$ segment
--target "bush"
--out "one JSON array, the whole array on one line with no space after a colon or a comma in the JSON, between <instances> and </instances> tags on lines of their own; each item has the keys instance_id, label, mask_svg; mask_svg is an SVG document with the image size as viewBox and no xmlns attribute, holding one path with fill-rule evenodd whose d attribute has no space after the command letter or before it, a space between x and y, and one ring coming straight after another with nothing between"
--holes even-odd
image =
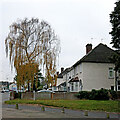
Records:
<instances>
[{"instance_id":1,"label":"bush","mask_svg":"<svg viewBox=\"0 0 120 120\"><path fill-rule=\"evenodd\" d=\"M18 98L21 99L21 92L16 93L15 91L14 95L15 93L14 99Z\"/></svg>"},{"instance_id":2,"label":"bush","mask_svg":"<svg viewBox=\"0 0 120 120\"><path fill-rule=\"evenodd\" d=\"M89 99L89 92L87 91L80 91L77 95L76 93L76 97L82 99Z\"/></svg>"},{"instance_id":3,"label":"bush","mask_svg":"<svg viewBox=\"0 0 120 120\"><path fill-rule=\"evenodd\" d=\"M94 100L109 100L108 91L108 90L101 88L103 89L97 90L94 89L90 92L89 99Z\"/></svg>"},{"instance_id":4,"label":"bush","mask_svg":"<svg viewBox=\"0 0 120 120\"><path fill-rule=\"evenodd\" d=\"M93 90L89 92L87 91L80 91L78 94L74 95L78 98L83 99L98 100L109 100L108 90L106 89L100 88L102 89L98 90L93 89ZM115 96L115 92L114 95L113 92L111 93Z\"/></svg>"},{"instance_id":5,"label":"bush","mask_svg":"<svg viewBox=\"0 0 120 120\"><path fill-rule=\"evenodd\" d=\"M110 96L111 94L111 99L117 99L118 97L117 92L113 90L109 90Z\"/></svg>"}]
</instances>

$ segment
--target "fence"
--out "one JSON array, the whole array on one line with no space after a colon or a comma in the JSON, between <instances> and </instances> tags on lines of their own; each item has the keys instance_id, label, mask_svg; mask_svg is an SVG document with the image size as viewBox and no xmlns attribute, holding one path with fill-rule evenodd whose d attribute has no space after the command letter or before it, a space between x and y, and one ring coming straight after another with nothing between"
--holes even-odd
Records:
<instances>
[{"instance_id":1,"label":"fence","mask_svg":"<svg viewBox=\"0 0 120 120\"><path fill-rule=\"evenodd\" d=\"M51 100L49 99L55 100L59 99L70 100L76 100L79 98L75 97L75 94L77 93L44 93L46 92L40 93L31 93L25 92L27 93L22 93L22 94L21 98L24 99L28 99L37 100L41 99L42 100Z\"/></svg>"}]
</instances>

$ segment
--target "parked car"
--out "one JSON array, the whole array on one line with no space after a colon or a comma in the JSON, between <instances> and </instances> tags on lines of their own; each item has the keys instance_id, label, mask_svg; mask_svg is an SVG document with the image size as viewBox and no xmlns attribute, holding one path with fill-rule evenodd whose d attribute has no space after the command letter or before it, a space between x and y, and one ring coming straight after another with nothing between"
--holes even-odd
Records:
<instances>
[{"instance_id":1,"label":"parked car","mask_svg":"<svg viewBox=\"0 0 120 120\"><path fill-rule=\"evenodd\" d=\"M41 90L36 92L39 92L37 93L43 92L52 93L56 93L54 91L48 90Z\"/></svg>"},{"instance_id":2,"label":"parked car","mask_svg":"<svg viewBox=\"0 0 120 120\"><path fill-rule=\"evenodd\" d=\"M7 89L5 89L4 92L9 92L9 90Z\"/></svg>"},{"instance_id":3,"label":"parked car","mask_svg":"<svg viewBox=\"0 0 120 120\"><path fill-rule=\"evenodd\" d=\"M2 93L4 93L3 89L1 92Z\"/></svg>"},{"instance_id":4,"label":"parked car","mask_svg":"<svg viewBox=\"0 0 120 120\"><path fill-rule=\"evenodd\" d=\"M10 91L7 89L4 90L2 90L1 93L8 92Z\"/></svg>"}]
</instances>

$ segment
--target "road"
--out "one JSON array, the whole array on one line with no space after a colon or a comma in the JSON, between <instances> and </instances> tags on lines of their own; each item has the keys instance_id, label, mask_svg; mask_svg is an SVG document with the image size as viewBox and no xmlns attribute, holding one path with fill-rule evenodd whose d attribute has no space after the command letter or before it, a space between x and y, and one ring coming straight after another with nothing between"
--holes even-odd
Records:
<instances>
[{"instance_id":1,"label":"road","mask_svg":"<svg viewBox=\"0 0 120 120\"><path fill-rule=\"evenodd\" d=\"M2 99L2 103L5 103L3 102L9 100L10 96L10 93L8 92L4 93L1 93Z\"/></svg>"},{"instance_id":2,"label":"road","mask_svg":"<svg viewBox=\"0 0 120 120\"><path fill-rule=\"evenodd\" d=\"M9 94L7 93L3 93L2 96L2 101L3 99L2 106L2 117L5 118L106 118L107 114L106 112L100 112L90 111L88 112L88 116L85 116L85 111L75 110L65 109L65 113L62 113L62 108L49 107L45 107L45 111L43 111L41 110L41 106L39 105L19 105L19 109L15 109L15 105L10 105L4 104L5 99L6 100L9 100ZM114 119L118 120L118 114L114 113L109 113L111 119L112 118L116 118Z\"/></svg>"}]
</instances>

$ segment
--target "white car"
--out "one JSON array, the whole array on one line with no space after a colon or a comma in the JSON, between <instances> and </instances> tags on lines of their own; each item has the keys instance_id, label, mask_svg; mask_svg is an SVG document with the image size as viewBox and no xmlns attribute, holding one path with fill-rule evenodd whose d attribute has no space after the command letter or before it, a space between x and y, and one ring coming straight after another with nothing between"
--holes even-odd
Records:
<instances>
[{"instance_id":1,"label":"white car","mask_svg":"<svg viewBox=\"0 0 120 120\"><path fill-rule=\"evenodd\" d=\"M8 92L10 91L7 89L4 90L2 90L1 93Z\"/></svg>"},{"instance_id":2,"label":"white car","mask_svg":"<svg viewBox=\"0 0 120 120\"><path fill-rule=\"evenodd\" d=\"M5 89L4 92L9 92L9 90L7 89Z\"/></svg>"},{"instance_id":3,"label":"white car","mask_svg":"<svg viewBox=\"0 0 120 120\"><path fill-rule=\"evenodd\" d=\"M54 91L48 90L41 90L36 92L39 92L37 93L43 92L52 93L56 93Z\"/></svg>"}]
</instances>

